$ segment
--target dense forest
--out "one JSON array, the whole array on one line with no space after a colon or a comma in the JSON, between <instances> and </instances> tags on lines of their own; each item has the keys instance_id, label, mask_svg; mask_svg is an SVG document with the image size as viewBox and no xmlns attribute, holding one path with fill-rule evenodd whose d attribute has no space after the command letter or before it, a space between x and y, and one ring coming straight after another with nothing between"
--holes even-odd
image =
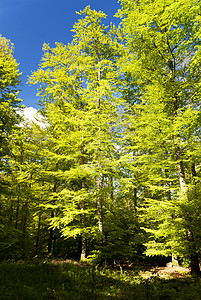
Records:
<instances>
[{"instance_id":1,"label":"dense forest","mask_svg":"<svg viewBox=\"0 0 201 300\"><path fill-rule=\"evenodd\" d=\"M112 265L119 263L141 262L147 259L163 259L172 263L190 266L192 275L199 275L200 271L199 265L201 252L201 87L201 6L200 0L143 0L139 1L121 0L121 9L115 14L120 23L117 27L111 23L109 27L104 25L105 13L87 7L78 13L78 20L74 25L72 42L66 45L57 42L52 49L47 43L43 45L43 54L39 68L30 75L28 84L38 85L39 106L38 121L30 122L23 118L22 113L24 106L18 96L20 88L20 71L16 62L12 43L5 37L0 36L0 198L0 260L24 260L32 258L58 258Z\"/></svg>"}]
</instances>

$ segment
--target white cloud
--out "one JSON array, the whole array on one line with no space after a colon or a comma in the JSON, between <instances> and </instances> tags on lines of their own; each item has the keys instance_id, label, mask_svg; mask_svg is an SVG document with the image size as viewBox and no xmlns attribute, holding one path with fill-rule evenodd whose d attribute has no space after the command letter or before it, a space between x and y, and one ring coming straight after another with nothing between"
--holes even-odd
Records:
<instances>
[{"instance_id":1,"label":"white cloud","mask_svg":"<svg viewBox=\"0 0 201 300\"><path fill-rule=\"evenodd\" d=\"M36 121L35 116L37 119L36 113L37 115L37 110L35 108L31 107L27 107L23 109L23 113L25 118L29 121Z\"/></svg>"},{"instance_id":2,"label":"white cloud","mask_svg":"<svg viewBox=\"0 0 201 300\"><path fill-rule=\"evenodd\" d=\"M25 108L20 110L20 112L17 112L24 116L25 120L25 122L34 122L41 126L43 128L47 127L48 125L47 121L46 123L45 121L41 114L37 111L38 110L32 107L25 107Z\"/></svg>"}]
</instances>

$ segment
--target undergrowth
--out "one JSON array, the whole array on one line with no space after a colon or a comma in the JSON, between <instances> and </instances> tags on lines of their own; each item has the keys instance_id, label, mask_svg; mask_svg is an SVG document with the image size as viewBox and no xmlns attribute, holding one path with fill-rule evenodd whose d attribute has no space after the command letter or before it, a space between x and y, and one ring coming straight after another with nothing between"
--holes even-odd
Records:
<instances>
[{"instance_id":1,"label":"undergrowth","mask_svg":"<svg viewBox=\"0 0 201 300\"><path fill-rule=\"evenodd\" d=\"M183 278L167 279L161 278L155 274L150 274L144 278L138 270L120 271L109 269L105 270L92 266L79 265L72 263L66 263L54 264L46 262L44 263L28 263L22 262L4 262L0 264L0 300L33 300L60 299L81 300L88 299L92 300L113 299L132 300L130 299L143 300L189 300L193 299L197 300L201 300L201 296L200 292L201 284L200 279L194 279L190 277Z\"/></svg>"}]
</instances>

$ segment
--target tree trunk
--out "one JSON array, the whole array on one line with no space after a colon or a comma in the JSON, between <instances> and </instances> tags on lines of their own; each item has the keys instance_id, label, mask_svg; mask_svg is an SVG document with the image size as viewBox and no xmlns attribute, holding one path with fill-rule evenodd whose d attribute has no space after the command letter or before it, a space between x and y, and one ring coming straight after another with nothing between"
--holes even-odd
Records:
<instances>
[{"instance_id":1,"label":"tree trunk","mask_svg":"<svg viewBox=\"0 0 201 300\"><path fill-rule=\"evenodd\" d=\"M27 198L24 204L22 216L22 228L23 234L25 234L27 226L27 222L28 208L28 200Z\"/></svg>"},{"instance_id":2,"label":"tree trunk","mask_svg":"<svg viewBox=\"0 0 201 300\"><path fill-rule=\"evenodd\" d=\"M48 254L54 254L52 253L56 251L55 250L54 247L52 251L52 247L54 236L54 232L52 228L50 228L48 243ZM56 183L54 183L53 192L56 193L56 187L57 189L56 184ZM53 218L55 214L54 213L53 209L52 208L51 214L51 218ZM53 203L55 202L54 200Z\"/></svg>"},{"instance_id":3,"label":"tree trunk","mask_svg":"<svg viewBox=\"0 0 201 300\"><path fill-rule=\"evenodd\" d=\"M86 259L87 255L87 247L86 238L84 233L82 233L81 238L81 244L82 242L81 251L81 261ZM81 216L81 220L82 228L85 228L85 213L82 213ZM80 204L81 210L84 211L85 207L85 202L83 199ZM85 183L83 178L82 184L82 188L85 188Z\"/></svg>"},{"instance_id":4,"label":"tree trunk","mask_svg":"<svg viewBox=\"0 0 201 300\"><path fill-rule=\"evenodd\" d=\"M133 191L134 203L134 208L135 216L137 216L137 189L135 186Z\"/></svg>"},{"instance_id":5,"label":"tree trunk","mask_svg":"<svg viewBox=\"0 0 201 300\"><path fill-rule=\"evenodd\" d=\"M52 248L53 234L53 229L50 229L48 241L48 254L50 255L52 252ZM51 212L51 216L52 218L52 213L54 212Z\"/></svg>"},{"instance_id":6,"label":"tree trunk","mask_svg":"<svg viewBox=\"0 0 201 300\"><path fill-rule=\"evenodd\" d=\"M100 244L102 245L102 241L103 227L103 223L102 206L102 195L99 195L97 198L97 204L98 218L99 232L101 236L100 240ZM103 187L103 175L104 174L100 173L98 183L98 188L100 194Z\"/></svg>"},{"instance_id":7,"label":"tree trunk","mask_svg":"<svg viewBox=\"0 0 201 300\"><path fill-rule=\"evenodd\" d=\"M11 226L13 222L13 212L14 210L13 209L14 203L11 197L10 202L11 200L10 209L10 215L9 222Z\"/></svg>"},{"instance_id":8,"label":"tree trunk","mask_svg":"<svg viewBox=\"0 0 201 300\"><path fill-rule=\"evenodd\" d=\"M84 261L86 259L87 255L87 247L86 238L84 234L82 232L81 239L82 244L81 257L81 261Z\"/></svg>"},{"instance_id":9,"label":"tree trunk","mask_svg":"<svg viewBox=\"0 0 201 300\"><path fill-rule=\"evenodd\" d=\"M41 220L41 213L39 213L38 224L37 232L36 239L35 253L38 254L39 250L39 246L40 234Z\"/></svg>"},{"instance_id":10,"label":"tree trunk","mask_svg":"<svg viewBox=\"0 0 201 300\"><path fill-rule=\"evenodd\" d=\"M109 181L110 189L110 197L112 201L113 204L115 204L114 193L113 180L113 176L111 175L110 174L109 179L110 183Z\"/></svg>"},{"instance_id":11,"label":"tree trunk","mask_svg":"<svg viewBox=\"0 0 201 300\"><path fill-rule=\"evenodd\" d=\"M191 256L191 262L190 266L191 268L191 272L192 276L200 276L201 272L200 271L199 264L199 260L198 253L196 252L192 255ZM192 163L191 167L192 179L194 186L196 183L196 182L195 178L197 174L196 175L195 163ZM191 231L187 232L187 239L189 239L192 243L194 242L194 238Z\"/></svg>"},{"instance_id":12,"label":"tree trunk","mask_svg":"<svg viewBox=\"0 0 201 300\"><path fill-rule=\"evenodd\" d=\"M82 232L81 237L81 256L80 260L83 261L86 259L87 255L87 244L86 237L84 233L85 232ZM83 230L85 227L85 212L84 214L85 206L85 199L82 199L80 204L81 212L82 210L81 217L81 224ZM84 148L86 146L84 145L84 141L82 142L81 151L81 159L80 161L83 166L85 162L84 154L85 152ZM87 180L84 178L82 178L81 186L83 190L84 189L86 188L85 182ZM84 136L82 136L82 139L84 139ZM81 82L81 80L79 81ZM81 85L81 83L79 84Z\"/></svg>"},{"instance_id":13,"label":"tree trunk","mask_svg":"<svg viewBox=\"0 0 201 300\"><path fill-rule=\"evenodd\" d=\"M20 201L20 197L19 192L20 194L20 187L18 183L17 190L17 204L16 213L15 228L17 229L18 228L18 224L19 212Z\"/></svg>"},{"instance_id":14,"label":"tree trunk","mask_svg":"<svg viewBox=\"0 0 201 300\"><path fill-rule=\"evenodd\" d=\"M102 235L103 233L103 223L102 204L102 197L101 192L103 188L103 176L101 163L100 159L101 149L98 149L98 156L99 161L98 164L99 169L98 188L99 195L97 198L97 203L98 221L99 232L100 236L99 243L101 246L103 243ZM101 100L99 96L99 94L98 87L100 86L101 74L100 68L98 68L97 81L97 100L98 118L100 113ZM98 52L96 52L98 62L99 64L100 60ZM99 132L101 131L100 120L99 118ZM99 139L99 144L100 146L101 142Z\"/></svg>"}]
</instances>

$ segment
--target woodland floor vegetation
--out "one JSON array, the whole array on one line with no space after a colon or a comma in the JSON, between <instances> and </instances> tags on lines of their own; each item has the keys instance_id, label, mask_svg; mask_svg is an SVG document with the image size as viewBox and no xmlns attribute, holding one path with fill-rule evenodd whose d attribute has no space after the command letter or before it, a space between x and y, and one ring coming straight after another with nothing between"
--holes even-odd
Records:
<instances>
[{"instance_id":1,"label":"woodland floor vegetation","mask_svg":"<svg viewBox=\"0 0 201 300\"><path fill-rule=\"evenodd\" d=\"M125 268L120 267L112 268L98 268L93 265L63 260L65 261L37 262L26 262L22 261L14 262L2 262L0 265L0 299L3 300L24 300L67 299L77 300L86 299L96 300L100 299L117 299L156 300L175 299L180 300L201 299L200 291L201 285L200 279L191 277L188 269L181 268L161 267L154 268L149 266L132 266L132 268Z\"/></svg>"}]
</instances>

